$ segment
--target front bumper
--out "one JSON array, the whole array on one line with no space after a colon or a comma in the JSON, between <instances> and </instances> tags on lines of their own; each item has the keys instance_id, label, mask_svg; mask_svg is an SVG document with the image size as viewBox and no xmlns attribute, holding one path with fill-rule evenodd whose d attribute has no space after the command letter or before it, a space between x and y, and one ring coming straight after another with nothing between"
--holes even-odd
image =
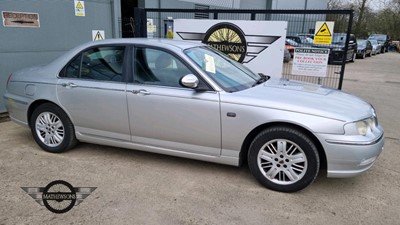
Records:
<instances>
[{"instance_id":1,"label":"front bumper","mask_svg":"<svg viewBox=\"0 0 400 225\"><path fill-rule=\"evenodd\" d=\"M348 140L341 140L342 135L333 135L325 134L318 137L325 150L327 161L327 176L340 178L356 176L365 172L372 167L374 163L383 150L384 146L384 136L383 131L375 139L363 142L352 142Z\"/></svg>"}]
</instances>

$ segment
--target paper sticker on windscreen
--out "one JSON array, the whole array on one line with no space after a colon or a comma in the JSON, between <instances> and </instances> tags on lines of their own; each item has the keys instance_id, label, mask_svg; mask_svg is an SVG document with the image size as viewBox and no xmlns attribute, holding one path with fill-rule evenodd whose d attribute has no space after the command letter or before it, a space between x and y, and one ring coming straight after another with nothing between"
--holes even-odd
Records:
<instances>
[{"instance_id":1,"label":"paper sticker on windscreen","mask_svg":"<svg viewBox=\"0 0 400 225\"><path fill-rule=\"evenodd\" d=\"M205 64L205 69L206 71L214 74L216 73L215 64L214 58L212 56L205 54L205 60L204 58Z\"/></svg>"}]
</instances>

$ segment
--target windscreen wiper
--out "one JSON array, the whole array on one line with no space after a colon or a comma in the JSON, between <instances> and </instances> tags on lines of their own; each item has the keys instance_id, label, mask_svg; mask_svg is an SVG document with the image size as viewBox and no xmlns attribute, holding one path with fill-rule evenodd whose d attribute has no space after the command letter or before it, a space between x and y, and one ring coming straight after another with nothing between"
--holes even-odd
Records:
<instances>
[{"instance_id":1,"label":"windscreen wiper","mask_svg":"<svg viewBox=\"0 0 400 225\"><path fill-rule=\"evenodd\" d=\"M257 74L261 77L253 84L253 87L257 85L265 82L270 79L270 76L266 75L262 74L264 73L259 73Z\"/></svg>"}]
</instances>

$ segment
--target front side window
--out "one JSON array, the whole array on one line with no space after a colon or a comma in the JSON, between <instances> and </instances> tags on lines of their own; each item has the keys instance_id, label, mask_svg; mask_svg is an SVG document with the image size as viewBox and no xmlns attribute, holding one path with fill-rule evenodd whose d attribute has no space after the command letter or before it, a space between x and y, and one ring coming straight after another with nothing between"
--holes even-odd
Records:
<instances>
[{"instance_id":1,"label":"front side window","mask_svg":"<svg viewBox=\"0 0 400 225\"><path fill-rule=\"evenodd\" d=\"M216 82L227 92L234 92L246 89L252 87L257 81L260 77L259 75L255 74L247 68L241 64L218 52L208 47L194 47L196 48L191 48L184 51L187 56L192 60Z\"/></svg>"},{"instance_id":2,"label":"front side window","mask_svg":"<svg viewBox=\"0 0 400 225\"><path fill-rule=\"evenodd\" d=\"M134 82L145 84L164 86L175 87L182 87L180 84L180 79L184 76L192 73L191 70L178 59L170 53L161 50L143 47L135 48L134 55Z\"/></svg>"},{"instance_id":3,"label":"front side window","mask_svg":"<svg viewBox=\"0 0 400 225\"><path fill-rule=\"evenodd\" d=\"M123 66L125 47L121 46L114 46L110 47L98 47L90 49L80 54L76 57L66 66L62 75L63 77L105 81L122 81L123 70Z\"/></svg>"}]
</instances>

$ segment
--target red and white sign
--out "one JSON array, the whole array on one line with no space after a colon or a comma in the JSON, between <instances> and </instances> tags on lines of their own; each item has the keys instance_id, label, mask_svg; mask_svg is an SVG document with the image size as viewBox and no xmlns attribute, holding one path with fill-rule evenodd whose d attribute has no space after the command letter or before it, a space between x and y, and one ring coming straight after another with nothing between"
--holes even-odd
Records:
<instances>
[{"instance_id":1,"label":"red and white sign","mask_svg":"<svg viewBox=\"0 0 400 225\"><path fill-rule=\"evenodd\" d=\"M314 76L321 77L326 77L327 71L327 67L329 56L329 49L319 48L302 48L298 47L300 48L295 48L293 62L292 73L296 75Z\"/></svg>"}]
</instances>

